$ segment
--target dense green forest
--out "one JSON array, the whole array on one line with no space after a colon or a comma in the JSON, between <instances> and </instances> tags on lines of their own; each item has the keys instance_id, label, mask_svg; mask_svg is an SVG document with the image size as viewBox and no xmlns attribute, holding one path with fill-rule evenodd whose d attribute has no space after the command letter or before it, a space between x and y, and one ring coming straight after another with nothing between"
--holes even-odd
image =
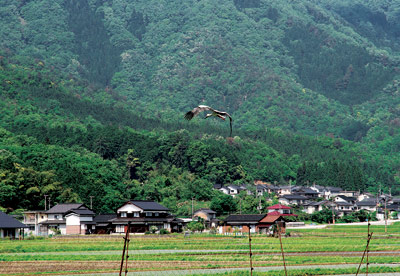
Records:
<instances>
[{"instance_id":1,"label":"dense green forest","mask_svg":"<svg viewBox=\"0 0 400 276\"><path fill-rule=\"evenodd\" d=\"M194 197L200 206L212 206L221 213L235 210L238 202L212 190L213 184L250 183L257 179L284 184L290 182L305 185L339 186L345 189L376 192L380 186L385 192L400 193L400 81L399 34L400 4L395 1L315 1L219 0L162 1L38 0L23 1L0 0L0 206L12 209L22 208L35 209L44 207L43 194L50 195L53 202L88 202L93 195L93 208L98 212L111 212L127 198L157 200L179 215L190 214L190 201ZM182 115L198 104L206 104L229 112L233 118L233 137L229 137L228 122L197 118L187 123ZM245 197L244 212L257 212L258 200Z\"/></svg>"}]
</instances>

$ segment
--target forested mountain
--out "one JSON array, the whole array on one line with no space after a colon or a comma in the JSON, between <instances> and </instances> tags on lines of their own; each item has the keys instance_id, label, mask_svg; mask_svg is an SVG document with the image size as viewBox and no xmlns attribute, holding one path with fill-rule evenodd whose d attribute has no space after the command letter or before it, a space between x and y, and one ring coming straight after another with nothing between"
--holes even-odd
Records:
<instances>
[{"instance_id":1,"label":"forested mountain","mask_svg":"<svg viewBox=\"0 0 400 276\"><path fill-rule=\"evenodd\" d=\"M385 191L400 192L400 156L399 37L400 1L305 0L301 1L233 0L158 0L112 1L90 0L1 0L0 5L0 79L1 83L0 188L0 206L16 208L43 208L42 195L51 193L54 201L88 201L89 196L95 196L96 211L110 211L128 197L155 199L175 210L194 196L199 200L207 201L213 198L211 188L213 183L248 182L257 179L282 182L295 181L300 184L334 185L349 189L376 191L380 185ZM230 126L215 120L183 122L183 113L199 104L206 104L229 112L234 118L233 138L226 138Z\"/></svg>"}]
</instances>

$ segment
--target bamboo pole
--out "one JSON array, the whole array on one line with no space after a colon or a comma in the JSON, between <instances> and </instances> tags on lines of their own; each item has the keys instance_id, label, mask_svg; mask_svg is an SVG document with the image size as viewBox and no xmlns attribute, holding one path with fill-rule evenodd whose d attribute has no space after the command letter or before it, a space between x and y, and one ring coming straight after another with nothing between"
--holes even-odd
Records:
<instances>
[{"instance_id":1,"label":"bamboo pole","mask_svg":"<svg viewBox=\"0 0 400 276\"><path fill-rule=\"evenodd\" d=\"M130 230L130 222L128 222L127 240L126 253L125 270L125 276L127 275L128 271L128 263L129 253L128 255L129 250L129 246L130 238L129 240Z\"/></svg>"},{"instance_id":2,"label":"bamboo pole","mask_svg":"<svg viewBox=\"0 0 400 276\"><path fill-rule=\"evenodd\" d=\"M252 257L251 242L251 227L250 225L248 226L249 230L249 251L250 267L250 275L252 276L253 274L253 268L254 270L252 263Z\"/></svg>"},{"instance_id":3,"label":"bamboo pole","mask_svg":"<svg viewBox=\"0 0 400 276\"><path fill-rule=\"evenodd\" d=\"M363 255L358 268L357 271L356 276L358 275L361 265L368 249L369 244L372 237L373 232L370 233L372 234L368 234L368 238L366 247L364 251Z\"/></svg>"},{"instance_id":4,"label":"bamboo pole","mask_svg":"<svg viewBox=\"0 0 400 276\"><path fill-rule=\"evenodd\" d=\"M277 224L278 228L278 233L280 242L281 252L283 260L284 270L285 272L285 276L287 276L287 272L285 260L283 247L281 237L281 226L280 228L279 224Z\"/></svg>"}]
</instances>

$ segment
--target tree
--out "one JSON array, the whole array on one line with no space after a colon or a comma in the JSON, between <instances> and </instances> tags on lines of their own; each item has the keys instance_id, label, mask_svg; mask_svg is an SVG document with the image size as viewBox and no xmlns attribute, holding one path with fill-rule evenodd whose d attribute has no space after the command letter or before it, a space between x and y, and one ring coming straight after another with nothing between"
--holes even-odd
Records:
<instances>
[{"instance_id":1,"label":"tree","mask_svg":"<svg viewBox=\"0 0 400 276\"><path fill-rule=\"evenodd\" d=\"M214 191L212 200L211 201L210 205L210 209L214 210L217 214L217 215L221 215L231 213L236 211L237 207L232 196L223 193L219 191Z\"/></svg>"}]
</instances>

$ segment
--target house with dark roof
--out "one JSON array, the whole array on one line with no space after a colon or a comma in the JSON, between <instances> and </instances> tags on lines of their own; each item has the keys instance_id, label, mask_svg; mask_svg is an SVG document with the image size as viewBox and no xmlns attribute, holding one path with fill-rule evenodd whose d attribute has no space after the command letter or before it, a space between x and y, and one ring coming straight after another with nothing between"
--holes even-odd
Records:
<instances>
[{"instance_id":1,"label":"house with dark roof","mask_svg":"<svg viewBox=\"0 0 400 276\"><path fill-rule=\"evenodd\" d=\"M335 196L334 199L335 202L346 202L354 205L357 200L357 198L355 197L351 197L343 195L340 194L340 195Z\"/></svg>"},{"instance_id":2,"label":"house with dark roof","mask_svg":"<svg viewBox=\"0 0 400 276\"><path fill-rule=\"evenodd\" d=\"M373 212L377 211L377 206L378 208L379 201L378 201L374 198L370 198L360 201L356 202L355 205L355 211L364 210L368 211Z\"/></svg>"},{"instance_id":3,"label":"house with dark roof","mask_svg":"<svg viewBox=\"0 0 400 276\"><path fill-rule=\"evenodd\" d=\"M216 212L210 209L206 208L200 208L194 212L193 216L194 220L196 218L201 218L204 220L206 228L217 227L218 225L219 220L216 217Z\"/></svg>"},{"instance_id":4,"label":"house with dark roof","mask_svg":"<svg viewBox=\"0 0 400 276\"><path fill-rule=\"evenodd\" d=\"M117 214L115 213L111 214L100 214L95 216L93 220L96 224L95 229L95 234L108 234L115 233L115 225L113 225L111 221L117 217Z\"/></svg>"},{"instance_id":5,"label":"house with dark roof","mask_svg":"<svg viewBox=\"0 0 400 276\"><path fill-rule=\"evenodd\" d=\"M233 196L233 197L240 193L242 191L246 189L244 188L236 185L230 184L232 185L228 185L227 187L229 190L229 194Z\"/></svg>"},{"instance_id":6,"label":"house with dark roof","mask_svg":"<svg viewBox=\"0 0 400 276\"><path fill-rule=\"evenodd\" d=\"M335 209L337 212L338 216L342 216L353 212L354 210L354 204L346 202L347 201L337 201L333 203L336 205Z\"/></svg>"},{"instance_id":7,"label":"house with dark roof","mask_svg":"<svg viewBox=\"0 0 400 276\"><path fill-rule=\"evenodd\" d=\"M283 204L292 205L301 205L305 203L308 199L307 197L300 195L284 195L279 197L279 202Z\"/></svg>"},{"instance_id":8,"label":"house with dark roof","mask_svg":"<svg viewBox=\"0 0 400 276\"><path fill-rule=\"evenodd\" d=\"M90 234L94 233L96 224L93 220L95 215L93 211L87 208L78 208L76 209L72 209L66 212L64 216L66 223L66 234Z\"/></svg>"},{"instance_id":9,"label":"house with dark roof","mask_svg":"<svg viewBox=\"0 0 400 276\"><path fill-rule=\"evenodd\" d=\"M170 214L169 209L154 201L140 200L130 200L117 209L117 217L111 220L111 222L115 227L115 233L125 233L128 228L128 225L130 225L129 229L130 233L146 233L153 226L157 227L158 230L165 229L170 232L181 232L184 222L181 220Z\"/></svg>"},{"instance_id":10,"label":"house with dark roof","mask_svg":"<svg viewBox=\"0 0 400 276\"><path fill-rule=\"evenodd\" d=\"M61 203L54 206L45 212L47 215L47 220L41 222L40 224L45 233L50 234L54 234L54 230L59 230L62 235L67 234L67 228L65 215L72 210L90 210L84 204L80 203Z\"/></svg>"},{"instance_id":11,"label":"house with dark roof","mask_svg":"<svg viewBox=\"0 0 400 276\"><path fill-rule=\"evenodd\" d=\"M319 197L319 193L316 191L310 188L306 187L296 186L296 187L292 189L292 195L296 195L303 196L309 199L314 199Z\"/></svg>"},{"instance_id":12,"label":"house with dark roof","mask_svg":"<svg viewBox=\"0 0 400 276\"><path fill-rule=\"evenodd\" d=\"M7 237L12 239L19 238L23 238L24 233L24 229L29 228L28 226L22 223L13 217L4 213L0 211L0 238L4 238Z\"/></svg>"},{"instance_id":13,"label":"house with dark roof","mask_svg":"<svg viewBox=\"0 0 400 276\"><path fill-rule=\"evenodd\" d=\"M327 200L323 200L323 201L316 202L312 201L308 202L305 204L303 204L303 211L309 214L313 214L315 212L322 211L324 207L328 207L331 208L332 204L333 203Z\"/></svg>"},{"instance_id":14,"label":"house with dark roof","mask_svg":"<svg viewBox=\"0 0 400 276\"><path fill-rule=\"evenodd\" d=\"M233 233L234 231L238 231L244 233L248 233L250 230L250 233L255 233L259 231L258 227L259 223L267 214L237 214L233 215L229 215L224 221L223 224L220 228L220 233L222 234L229 233Z\"/></svg>"}]
</instances>

